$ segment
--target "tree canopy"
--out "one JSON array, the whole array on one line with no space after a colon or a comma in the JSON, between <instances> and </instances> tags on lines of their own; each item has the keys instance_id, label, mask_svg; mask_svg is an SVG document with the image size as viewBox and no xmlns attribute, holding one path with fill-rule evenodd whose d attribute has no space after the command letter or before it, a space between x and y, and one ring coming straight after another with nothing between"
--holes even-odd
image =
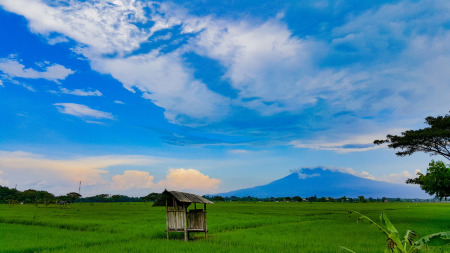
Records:
<instances>
[{"instance_id":1,"label":"tree canopy","mask_svg":"<svg viewBox=\"0 0 450 253\"><path fill-rule=\"evenodd\" d=\"M387 142L389 148L398 149L402 149L395 154L401 156L411 155L416 152L423 152L428 153L431 155L441 155L450 161L450 115L448 115L435 117L430 116L425 119L425 122L429 127L417 130L410 130L403 132L400 136L388 134L385 140L375 140L373 143L379 145Z\"/></svg>"},{"instance_id":2,"label":"tree canopy","mask_svg":"<svg viewBox=\"0 0 450 253\"><path fill-rule=\"evenodd\" d=\"M69 197L71 203L74 203L74 201L82 197L82 195L78 193L74 192L71 192L66 195Z\"/></svg>"},{"instance_id":3,"label":"tree canopy","mask_svg":"<svg viewBox=\"0 0 450 253\"><path fill-rule=\"evenodd\" d=\"M387 142L389 148L402 149L395 154L401 156L411 155L416 152L423 152L428 153L431 155L441 155L450 161L450 115L448 115L435 117L430 116L425 119L425 122L429 127L417 130L410 130L403 132L400 136L387 134L387 139L383 140L375 140L373 143L379 145ZM435 195L442 200L444 198L450 197L450 168L440 161L436 162L432 161L429 166L425 175L419 172L417 178L407 179L406 183L411 184L416 184L420 185L421 189L431 195Z\"/></svg>"},{"instance_id":4,"label":"tree canopy","mask_svg":"<svg viewBox=\"0 0 450 253\"><path fill-rule=\"evenodd\" d=\"M421 173L417 173L418 177L417 178L409 179L405 183L412 184L416 184L420 185L421 189L428 193L428 194L432 195L436 194L436 196L442 200L444 197L447 201L447 197L450 197L450 167L445 165L442 161L432 161L429 166L425 175Z\"/></svg>"}]
</instances>

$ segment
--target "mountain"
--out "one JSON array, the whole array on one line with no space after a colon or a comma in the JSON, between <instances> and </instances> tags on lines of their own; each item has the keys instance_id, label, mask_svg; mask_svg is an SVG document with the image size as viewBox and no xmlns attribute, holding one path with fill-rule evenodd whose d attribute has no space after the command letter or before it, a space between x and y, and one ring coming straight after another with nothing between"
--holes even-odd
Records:
<instances>
[{"instance_id":1,"label":"mountain","mask_svg":"<svg viewBox=\"0 0 450 253\"><path fill-rule=\"evenodd\" d=\"M299 171L265 185L218 194L217 195L225 197L235 196L240 197L250 196L259 198L272 197L283 197L292 196L308 197L316 195L318 197L329 197L338 198L344 196L353 198L359 196L378 198L384 197L399 198L418 198L425 199L432 198L417 186L413 185L404 185L372 180L355 176L350 174L319 168L314 169L303 169Z\"/></svg>"}]
</instances>

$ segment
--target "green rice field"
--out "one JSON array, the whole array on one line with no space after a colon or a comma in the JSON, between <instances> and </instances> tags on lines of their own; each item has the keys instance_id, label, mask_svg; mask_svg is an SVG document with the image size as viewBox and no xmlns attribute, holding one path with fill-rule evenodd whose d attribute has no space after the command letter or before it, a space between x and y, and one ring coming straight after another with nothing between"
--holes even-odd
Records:
<instances>
[{"instance_id":1,"label":"green rice field","mask_svg":"<svg viewBox=\"0 0 450 253\"><path fill-rule=\"evenodd\" d=\"M191 234L191 240L185 243L182 233L170 233L171 240L166 240L165 207L151 207L152 203L75 203L65 210L55 205L0 205L0 252L338 252L340 246L344 246L357 252L384 252L386 242L384 237L375 227L365 223L357 223L355 217L349 217L347 213L349 209L361 212L377 221L381 212L385 212L402 236L407 229L414 230L420 236L442 231L450 231L450 203L306 203L242 202L219 202L213 205L208 205L208 239L204 239L204 233ZM431 252L450 252L450 245L442 248L433 248Z\"/></svg>"}]
</instances>

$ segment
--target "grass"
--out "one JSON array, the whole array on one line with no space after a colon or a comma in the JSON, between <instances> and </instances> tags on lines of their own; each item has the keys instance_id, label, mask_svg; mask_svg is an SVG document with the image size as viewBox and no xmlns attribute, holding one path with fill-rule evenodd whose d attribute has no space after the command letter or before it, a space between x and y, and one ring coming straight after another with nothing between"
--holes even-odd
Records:
<instances>
[{"instance_id":1,"label":"grass","mask_svg":"<svg viewBox=\"0 0 450 253\"><path fill-rule=\"evenodd\" d=\"M170 233L172 240L166 241L164 207L151 207L151 203L115 203L75 204L65 210L56 206L32 205L0 205L0 252L154 252L287 252L336 252L341 245L358 252L383 252L385 243L383 235L373 227L367 224L358 224L355 219L347 216L347 209L357 210L377 221L381 212L385 212L402 235L409 228L421 235L450 230L450 203L360 203L356 204L340 203L280 203L250 202L236 203L208 204L208 240L203 239L204 233L192 234L191 242L184 242L182 233ZM436 252L450 252L449 246Z\"/></svg>"}]
</instances>

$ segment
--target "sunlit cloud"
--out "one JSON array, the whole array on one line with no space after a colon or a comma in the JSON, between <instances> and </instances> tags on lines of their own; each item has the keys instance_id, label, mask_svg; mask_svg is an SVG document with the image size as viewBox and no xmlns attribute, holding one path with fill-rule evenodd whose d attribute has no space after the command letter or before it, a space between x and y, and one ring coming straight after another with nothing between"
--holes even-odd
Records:
<instances>
[{"instance_id":1,"label":"sunlit cloud","mask_svg":"<svg viewBox=\"0 0 450 253\"><path fill-rule=\"evenodd\" d=\"M119 190L138 189L142 189L151 188L153 185L153 181L154 177L147 172L143 171L131 170L127 170L121 175L116 175L112 177L112 188L115 189Z\"/></svg>"},{"instance_id":2,"label":"sunlit cloud","mask_svg":"<svg viewBox=\"0 0 450 253\"><path fill-rule=\"evenodd\" d=\"M52 159L36 154L18 151L12 152L4 151L0 151L0 168L4 173L8 175L8 180L10 183L29 184L30 186L34 183L45 180L51 185L61 187L82 181L84 185L105 185L109 184L107 180L103 179L102 176L108 174L108 167L122 165L138 165L155 163L154 159L143 156L97 156L68 159Z\"/></svg>"},{"instance_id":3,"label":"sunlit cloud","mask_svg":"<svg viewBox=\"0 0 450 253\"><path fill-rule=\"evenodd\" d=\"M204 174L194 169L169 169L168 173L164 179L155 182L151 170L125 170L120 173L112 173L110 168L120 166L151 166L167 158L158 158L145 156L131 155L87 156L77 158L61 159L49 158L41 155L19 151L12 152L6 151L0 151L0 185L12 187L16 184L23 190L28 188L46 190L58 194L64 194L75 189L81 180L84 194L91 194L105 193L105 191L124 192L161 191L165 188L175 190L184 190L207 193L216 191L221 181Z\"/></svg>"},{"instance_id":4,"label":"sunlit cloud","mask_svg":"<svg viewBox=\"0 0 450 253\"><path fill-rule=\"evenodd\" d=\"M202 191L213 192L217 190L221 180L213 178L211 178L197 170L191 169L186 169L181 168L177 169L169 169L169 174L167 175L165 180L158 182L158 186L174 190L191 190Z\"/></svg>"}]
</instances>

